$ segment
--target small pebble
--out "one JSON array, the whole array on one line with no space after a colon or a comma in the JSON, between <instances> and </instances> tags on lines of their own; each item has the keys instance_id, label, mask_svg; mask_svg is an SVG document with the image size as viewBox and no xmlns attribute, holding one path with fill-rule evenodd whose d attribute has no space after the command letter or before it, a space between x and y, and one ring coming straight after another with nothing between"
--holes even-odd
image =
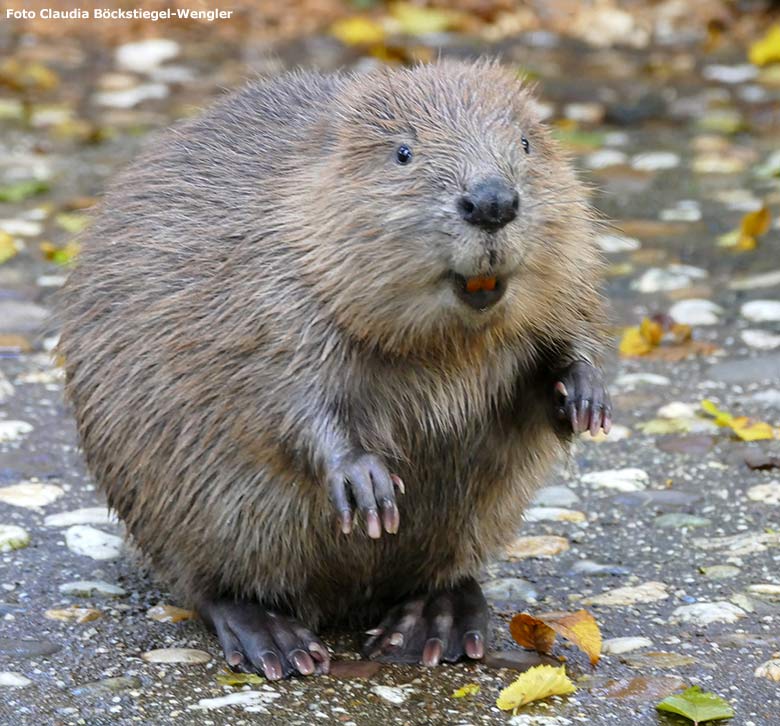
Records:
<instances>
[{"instance_id":1,"label":"small pebble","mask_svg":"<svg viewBox=\"0 0 780 726\"><path fill-rule=\"evenodd\" d=\"M23 528L16 525L0 524L0 552L7 552L20 549L29 545L30 541L30 534Z\"/></svg>"}]
</instances>

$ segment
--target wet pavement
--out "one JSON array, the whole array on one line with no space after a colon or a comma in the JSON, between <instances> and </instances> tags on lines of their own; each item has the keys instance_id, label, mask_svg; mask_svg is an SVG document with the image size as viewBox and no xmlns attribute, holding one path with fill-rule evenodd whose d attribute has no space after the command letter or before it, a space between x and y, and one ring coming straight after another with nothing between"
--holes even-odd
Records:
<instances>
[{"instance_id":1,"label":"wet pavement","mask_svg":"<svg viewBox=\"0 0 780 726\"><path fill-rule=\"evenodd\" d=\"M437 669L346 666L335 676L242 687L218 684L223 668L217 643L197 621L161 622L149 610L160 603L176 604L121 544L121 527L107 516L78 452L74 425L62 400L61 375L48 354L57 333L44 321L73 250L67 243L88 220L89 208L112 174L134 154L146 134L199 107L254 72L271 73L291 65L365 68L375 62L325 36L277 47L272 55L216 39L211 43L179 37L118 55L64 38L55 44L6 42L5 77L9 59L22 58L35 77L0 91L0 256L0 394L0 723L404 724L683 724L682 719L656 712L655 703L683 685L699 685L726 698L735 709L734 725L774 726L780 719L780 441L742 442L731 427L719 427L699 406L705 398L732 414L780 427L780 77L777 65L760 69L746 62L744 47L727 43L706 51L685 35L637 48L598 48L537 31L487 46L458 36L415 41L417 51L442 44L444 54L470 58L490 50L539 84L542 107L593 189L593 200L606 219L601 242L609 263L606 289L612 304L617 350L622 328L663 313L692 328L692 340L655 346L642 356L615 355L609 367L618 424L608 440L581 440L534 505L511 553L487 569L483 578L492 609L493 649L512 653L483 666L461 664ZM611 642L596 669L575 649L555 646L578 688L574 695L523 708L515 718L495 708L498 694L535 655L522 653L509 636L508 621L516 611L538 613L582 607L596 615L605 639L630 638ZM774 216L752 244L727 235L764 205ZM357 642L342 633L327 638L338 660L354 660ZM453 699L453 691L472 682L481 686L477 695ZM162 655L151 650L190 649Z\"/></svg>"}]
</instances>

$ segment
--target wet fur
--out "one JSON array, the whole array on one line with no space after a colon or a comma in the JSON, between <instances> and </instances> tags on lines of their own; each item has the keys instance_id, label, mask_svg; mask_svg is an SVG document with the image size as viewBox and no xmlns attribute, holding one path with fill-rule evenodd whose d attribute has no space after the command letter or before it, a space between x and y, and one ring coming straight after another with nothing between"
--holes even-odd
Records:
<instances>
[{"instance_id":1,"label":"wet fur","mask_svg":"<svg viewBox=\"0 0 780 726\"><path fill-rule=\"evenodd\" d=\"M446 63L358 76L296 73L249 86L159 137L110 189L62 295L60 351L66 360L67 384L88 466L135 541L171 586L195 604L203 596L255 597L265 604L287 608L313 627L324 621L370 621L389 600L473 575L514 537L529 498L566 445L551 419L552 371L578 357L597 359L604 339L593 219L582 188L535 115L530 93L499 65ZM338 533L322 476L329 452L347 443L381 455L406 484L399 534L372 541L359 529L348 537ZM468 228L455 214L454 201L470 179L497 172L515 182L522 198L520 216L492 239ZM441 277L447 266L481 273L493 264L517 269L503 301L485 313L468 312ZM394 149L407 140L416 154L408 169L393 164ZM533 153L524 155L520 134L528 135Z\"/></svg>"}]
</instances>

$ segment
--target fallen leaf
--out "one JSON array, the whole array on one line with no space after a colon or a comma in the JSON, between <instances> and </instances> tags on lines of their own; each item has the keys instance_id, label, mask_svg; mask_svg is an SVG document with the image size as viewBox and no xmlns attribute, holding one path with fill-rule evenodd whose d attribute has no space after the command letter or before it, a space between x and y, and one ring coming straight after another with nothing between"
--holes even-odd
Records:
<instances>
[{"instance_id":1,"label":"fallen leaf","mask_svg":"<svg viewBox=\"0 0 780 726\"><path fill-rule=\"evenodd\" d=\"M557 634L571 642L587 654L593 666L600 660L602 640L600 629L595 619L590 613L583 609L573 613L563 612L554 612L533 616L527 613L520 613L514 616L510 624L510 631L517 644L545 654L549 654Z\"/></svg>"},{"instance_id":2,"label":"fallen leaf","mask_svg":"<svg viewBox=\"0 0 780 726\"><path fill-rule=\"evenodd\" d=\"M480 692L480 686L475 683L470 683L456 690L451 694L453 698L461 698L470 697L476 695Z\"/></svg>"},{"instance_id":3,"label":"fallen leaf","mask_svg":"<svg viewBox=\"0 0 780 726\"><path fill-rule=\"evenodd\" d=\"M16 244L12 236L4 232L0 231L0 264L4 263L15 256L18 251Z\"/></svg>"},{"instance_id":4,"label":"fallen leaf","mask_svg":"<svg viewBox=\"0 0 780 726\"><path fill-rule=\"evenodd\" d=\"M519 708L526 704L553 696L568 695L575 692L576 688L567 675L563 666L557 667L542 665L534 667L523 673L511 684L502 691L495 704L502 710L517 712Z\"/></svg>"},{"instance_id":5,"label":"fallen leaf","mask_svg":"<svg viewBox=\"0 0 780 726\"><path fill-rule=\"evenodd\" d=\"M712 693L704 692L697 686L693 686L678 694L669 696L655 706L659 710L669 712L685 717L697 724L708 721L733 718L734 714L733 708L722 698Z\"/></svg>"},{"instance_id":6,"label":"fallen leaf","mask_svg":"<svg viewBox=\"0 0 780 726\"><path fill-rule=\"evenodd\" d=\"M32 179L26 179L6 185L0 187L0 202L9 203L19 203L29 198L48 191L49 187L48 183L42 180Z\"/></svg>"},{"instance_id":7,"label":"fallen leaf","mask_svg":"<svg viewBox=\"0 0 780 726\"><path fill-rule=\"evenodd\" d=\"M763 422L756 422L745 416L735 417L727 412L720 410L713 401L706 399L701 402L702 409L715 418L715 422L718 426L731 428L734 434L744 441L754 441L778 438L778 434L770 424Z\"/></svg>"},{"instance_id":8,"label":"fallen leaf","mask_svg":"<svg viewBox=\"0 0 780 726\"><path fill-rule=\"evenodd\" d=\"M197 616L194 611L162 603L149 608L147 612L147 617L159 622L170 623L176 623L187 620L193 619Z\"/></svg>"},{"instance_id":9,"label":"fallen leaf","mask_svg":"<svg viewBox=\"0 0 780 726\"><path fill-rule=\"evenodd\" d=\"M397 24L400 33L413 36L439 33L456 28L460 24L462 17L460 13L445 9L425 7L405 2L396 2L390 6L390 15Z\"/></svg>"},{"instance_id":10,"label":"fallen leaf","mask_svg":"<svg viewBox=\"0 0 780 726\"><path fill-rule=\"evenodd\" d=\"M769 30L764 37L750 45L748 56L751 63L758 66L764 66L773 63L780 62L780 25L774 25Z\"/></svg>"},{"instance_id":11,"label":"fallen leaf","mask_svg":"<svg viewBox=\"0 0 780 726\"><path fill-rule=\"evenodd\" d=\"M69 606L71 607L60 609L52 609L46 610L44 614L47 619L65 622L86 623L100 618L101 614L99 610L91 608L87 608L76 606Z\"/></svg>"},{"instance_id":12,"label":"fallen leaf","mask_svg":"<svg viewBox=\"0 0 780 726\"><path fill-rule=\"evenodd\" d=\"M40 243L39 248L44 259L59 265L66 266L71 264L80 251L80 244L72 239L63 246L59 247L48 241L44 241Z\"/></svg>"},{"instance_id":13,"label":"fallen leaf","mask_svg":"<svg viewBox=\"0 0 780 726\"><path fill-rule=\"evenodd\" d=\"M226 670L216 675L216 680L219 685L226 686L259 685L267 682L265 678L255 673L240 673Z\"/></svg>"},{"instance_id":14,"label":"fallen leaf","mask_svg":"<svg viewBox=\"0 0 780 726\"><path fill-rule=\"evenodd\" d=\"M385 40L385 30L381 23L367 16L352 16L338 21L331 26L329 33L346 45L379 45Z\"/></svg>"},{"instance_id":15,"label":"fallen leaf","mask_svg":"<svg viewBox=\"0 0 780 726\"><path fill-rule=\"evenodd\" d=\"M76 234L84 230L90 221L88 215L71 212L64 212L57 214L54 221L62 229L71 234Z\"/></svg>"},{"instance_id":16,"label":"fallen leaf","mask_svg":"<svg viewBox=\"0 0 780 726\"><path fill-rule=\"evenodd\" d=\"M757 247L757 238L765 234L771 227L771 215L767 206L763 205L761 209L747 213L743 216L739 228L726 233L718 237L717 242L718 246L730 248L736 251L751 251Z\"/></svg>"},{"instance_id":17,"label":"fallen leaf","mask_svg":"<svg viewBox=\"0 0 780 726\"><path fill-rule=\"evenodd\" d=\"M676 676L638 676L629 679L625 678L615 681L609 682L602 693L607 698L647 701L654 701L659 698L663 698L682 688L684 683L682 679Z\"/></svg>"}]
</instances>

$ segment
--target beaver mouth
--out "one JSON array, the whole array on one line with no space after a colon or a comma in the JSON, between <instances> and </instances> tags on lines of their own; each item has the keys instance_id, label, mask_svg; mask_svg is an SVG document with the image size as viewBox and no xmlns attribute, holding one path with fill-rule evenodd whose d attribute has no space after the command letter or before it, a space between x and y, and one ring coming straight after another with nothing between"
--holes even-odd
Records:
<instances>
[{"instance_id":1,"label":"beaver mouth","mask_svg":"<svg viewBox=\"0 0 780 726\"><path fill-rule=\"evenodd\" d=\"M506 287L505 281L499 276L475 276L467 277L451 271L450 276L457 296L468 306L478 311L486 310L493 306L503 297Z\"/></svg>"}]
</instances>

